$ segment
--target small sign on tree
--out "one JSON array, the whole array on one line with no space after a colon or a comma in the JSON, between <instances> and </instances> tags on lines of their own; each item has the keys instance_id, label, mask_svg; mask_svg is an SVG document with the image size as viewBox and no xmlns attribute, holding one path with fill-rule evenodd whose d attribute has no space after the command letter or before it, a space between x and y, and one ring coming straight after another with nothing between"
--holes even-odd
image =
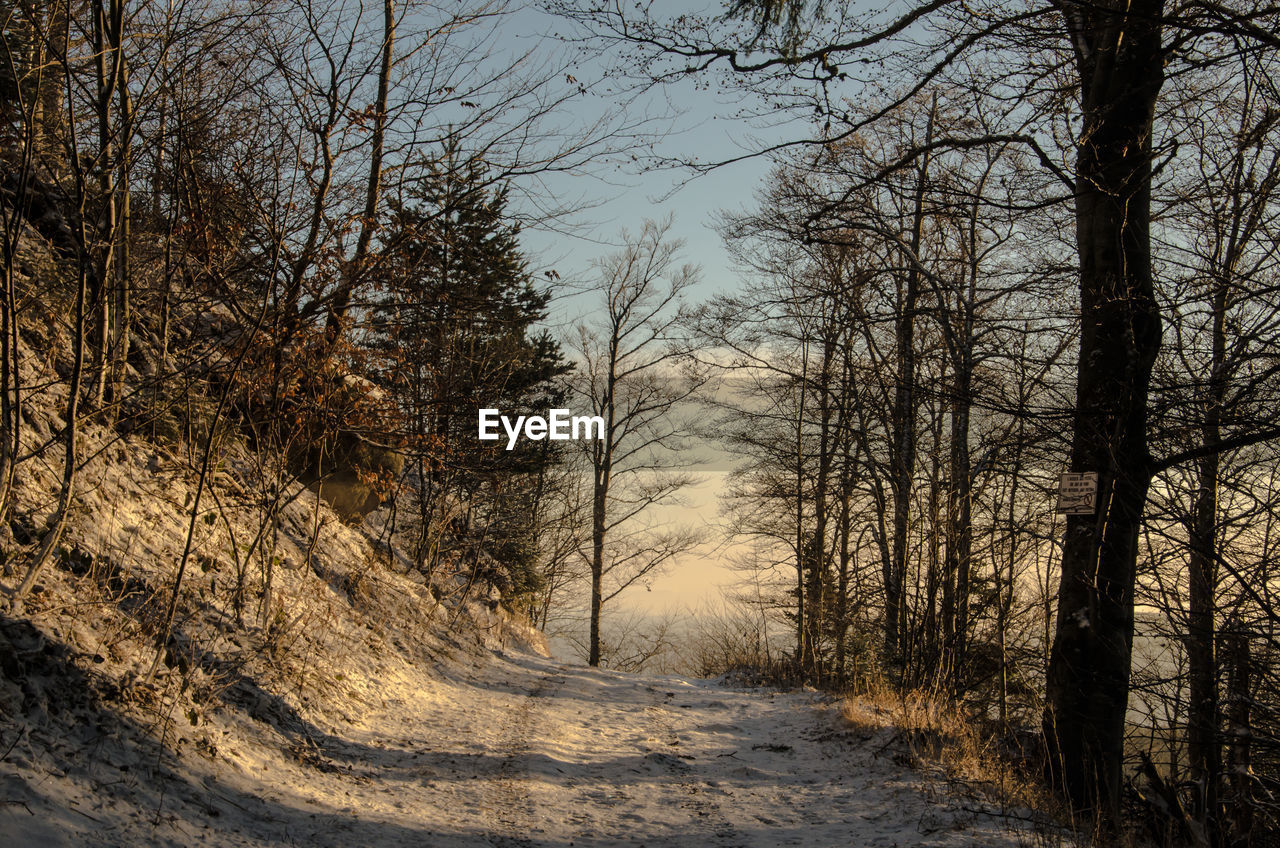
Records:
<instances>
[{"instance_id":1,"label":"small sign on tree","mask_svg":"<svg viewBox=\"0 0 1280 848\"><path fill-rule=\"evenodd\" d=\"M1061 474L1057 513L1069 515L1090 515L1095 514L1097 507L1098 472L1068 473Z\"/></svg>"}]
</instances>

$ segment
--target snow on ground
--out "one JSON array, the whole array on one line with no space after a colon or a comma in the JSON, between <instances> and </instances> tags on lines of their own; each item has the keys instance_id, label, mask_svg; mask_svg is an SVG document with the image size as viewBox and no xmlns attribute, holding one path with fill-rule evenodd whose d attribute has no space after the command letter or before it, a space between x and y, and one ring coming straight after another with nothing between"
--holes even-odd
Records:
<instances>
[{"instance_id":1,"label":"snow on ground","mask_svg":"<svg viewBox=\"0 0 1280 848\"><path fill-rule=\"evenodd\" d=\"M819 694L737 690L706 681L631 675L567 665L525 653L490 658L474 655L438 667L399 665L375 676L379 695L341 733L308 726L291 745L243 742L253 734L224 731L225 744L215 751L183 757L141 805L116 787L135 781L118 741L98 742L92 781L70 769L9 774L1 767L0 831L6 845L130 845L495 846L501 848L588 846L1005 846L1038 844L1033 833L969 800L960 802L903 764L889 732L858 731L841 722L837 703Z\"/></svg>"}]
</instances>

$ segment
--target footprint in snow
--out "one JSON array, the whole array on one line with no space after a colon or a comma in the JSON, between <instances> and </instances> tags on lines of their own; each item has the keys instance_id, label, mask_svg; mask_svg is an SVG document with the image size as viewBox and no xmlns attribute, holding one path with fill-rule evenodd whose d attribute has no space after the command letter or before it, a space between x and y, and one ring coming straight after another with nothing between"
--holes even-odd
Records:
<instances>
[{"instance_id":1,"label":"footprint in snow","mask_svg":"<svg viewBox=\"0 0 1280 848\"><path fill-rule=\"evenodd\" d=\"M678 757L660 752L654 752L646 755L644 759L648 762L675 771L685 771L689 770L689 766L682 760Z\"/></svg>"}]
</instances>

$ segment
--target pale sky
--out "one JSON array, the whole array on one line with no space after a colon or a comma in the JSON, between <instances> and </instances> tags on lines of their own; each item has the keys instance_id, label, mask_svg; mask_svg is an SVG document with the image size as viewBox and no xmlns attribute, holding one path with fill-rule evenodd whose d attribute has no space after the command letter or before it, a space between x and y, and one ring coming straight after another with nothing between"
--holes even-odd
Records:
<instances>
[{"instance_id":1,"label":"pale sky","mask_svg":"<svg viewBox=\"0 0 1280 848\"><path fill-rule=\"evenodd\" d=\"M646 219L675 218L671 233L687 243L680 260L701 266L701 281L691 292L698 301L739 288L738 279L714 223L718 213L753 208L755 193L771 167L763 158L730 165L692 179L687 171L639 170L628 160L604 171L608 181L591 175L558 175L546 182L551 190L588 200L595 207L579 215L581 225L569 232L526 228L521 241L540 271L553 267L563 280L581 282L590 278L591 261L617 249L619 230L639 231ZM683 557L652 583L651 590L635 587L612 602L614 611L632 609L656 613L695 609L708 603L718 604L722 591L740 578L728 566L719 531L719 496L727 469L724 459L702 462L691 456L689 470L704 478L701 484L685 493L686 506L666 508L654 513L666 520L707 527L711 540L705 551ZM660 154L713 160L738 156L761 139L759 129L727 117L733 109L714 92L694 92L691 87L667 92L662 107L669 106L674 131L656 147ZM563 326L581 317L584 301L572 295L565 287L553 308L552 321ZM550 19L529 10L517 16L525 32L536 31ZM599 79L603 68L580 63L573 74L583 81ZM709 450L694 451L705 459Z\"/></svg>"}]
</instances>

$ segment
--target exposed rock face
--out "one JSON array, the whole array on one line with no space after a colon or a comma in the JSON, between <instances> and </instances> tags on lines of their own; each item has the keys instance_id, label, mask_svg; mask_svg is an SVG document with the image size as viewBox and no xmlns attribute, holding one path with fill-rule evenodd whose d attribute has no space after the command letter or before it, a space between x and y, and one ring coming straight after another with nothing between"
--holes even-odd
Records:
<instances>
[{"instance_id":1,"label":"exposed rock face","mask_svg":"<svg viewBox=\"0 0 1280 848\"><path fill-rule=\"evenodd\" d=\"M340 424L335 430L323 434L306 445L298 457L300 480L321 496L344 521L353 522L361 520L382 505L384 492L377 486L377 481L395 479L403 469L404 457L392 447L377 443L355 429ZM353 375L345 375L336 393L336 409L351 413L341 420L350 420L368 416L382 404L382 391L368 381Z\"/></svg>"},{"instance_id":2,"label":"exposed rock face","mask_svg":"<svg viewBox=\"0 0 1280 848\"><path fill-rule=\"evenodd\" d=\"M350 444L336 449L321 463L322 471L302 475L301 480L319 494L344 521L359 521L382 505L383 498L377 487L366 481L372 476L397 476L403 468L403 456L392 449L374 444L353 433L339 433L339 439Z\"/></svg>"}]
</instances>

